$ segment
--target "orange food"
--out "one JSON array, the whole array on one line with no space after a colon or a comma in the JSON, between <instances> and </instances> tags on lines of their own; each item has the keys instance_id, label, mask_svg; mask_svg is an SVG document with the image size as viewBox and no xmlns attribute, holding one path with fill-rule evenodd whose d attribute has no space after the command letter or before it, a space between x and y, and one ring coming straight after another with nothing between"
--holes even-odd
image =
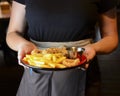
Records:
<instances>
[{"instance_id":1,"label":"orange food","mask_svg":"<svg viewBox=\"0 0 120 96\"><path fill-rule=\"evenodd\" d=\"M68 67L70 67L77 66L80 62L81 61L77 58L78 59L67 59L63 60L62 64Z\"/></svg>"},{"instance_id":2,"label":"orange food","mask_svg":"<svg viewBox=\"0 0 120 96\"><path fill-rule=\"evenodd\" d=\"M49 49L39 50L41 49L36 49L31 52L32 53L28 55L28 54L23 58L23 62L27 62L29 65L36 66L42 68L64 68L76 66L80 63L80 61L77 57L77 59L71 59L67 58L66 53L67 55L67 50L64 48L47 48Z\"/></svg>"}]
</instances>

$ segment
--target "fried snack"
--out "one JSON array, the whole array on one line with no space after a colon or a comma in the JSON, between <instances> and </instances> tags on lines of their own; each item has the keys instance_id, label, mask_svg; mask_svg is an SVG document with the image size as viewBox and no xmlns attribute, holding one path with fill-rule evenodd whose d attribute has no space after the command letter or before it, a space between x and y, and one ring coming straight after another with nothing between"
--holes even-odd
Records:
<instances>
[{"instance_id":1,"label":"fried snack","mask_svg":"<svg viewBox=\"0 0 120 96\"><path fill-rule=\"evenodd\" d=\"M52 54L60 53L65 56L65 55L69 54L68 53L65 47L60 47L62 48L48 48L42 51L42 54L49 54L47 53Z\"/></svg>"},{"instance_id":2,"label":"fried snack","mask_svg":"<svg viewBox=\"0 0 120 96\"><path fill-rule=\"evenodd\" d=\"M40 50L37 49L34 49L31 53L31 55L40 56L42 56L41 52L42 54L42 50L38 49Z\"/></svg>"},{"instance_id":3,"label":"fried snack","mask_svg":"<svg viewBox=\"0 0 120 96\"><path fill-rule=\"evenodd\" d=\"M80 61L79 59L69 59L66 57L67 51L65 48L49 48L47 49L42 50L38 49L34 49L31 53L31 54L28 55L28 53L23 59L23 61L28 63L29 65L42 68L61 68L72 67L77 65L81 62Z\"/></svg>"},{"instance_id":4,"label":"fried snack","mask_svg":"<svg viewBox=\"0 0 120 96\"><path fill-rule=\"evenodd\" d=\"M80 62L81 61L77 58L78 59L67 59L63 60L62 64L68 67L70 67L77 66Z\"/></svg>"}]
</instances>

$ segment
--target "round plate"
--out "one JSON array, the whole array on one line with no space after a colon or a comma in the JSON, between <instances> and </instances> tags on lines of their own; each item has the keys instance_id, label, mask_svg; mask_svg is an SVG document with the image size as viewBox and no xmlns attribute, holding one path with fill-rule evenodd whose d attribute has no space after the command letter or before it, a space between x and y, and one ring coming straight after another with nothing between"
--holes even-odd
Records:
<instances>
[{"instance_id":1,"label":"round plate","mask_svg":"<svg viewBox=\"0 0 120 96\"><path fill-rule=\"evenodd\" d=\"M42 68L35 66L30 65L26 63L23 61L21 61L22 64L27 67L31 68L35 70L39 70L52 71L56 71L65 70L77 68L85 70L85 65L87 61L86 57L84 55L80 55L82 56L79 56L80 61L79 65L73 67L61 68Z\"/></svg>"}]
</instances>

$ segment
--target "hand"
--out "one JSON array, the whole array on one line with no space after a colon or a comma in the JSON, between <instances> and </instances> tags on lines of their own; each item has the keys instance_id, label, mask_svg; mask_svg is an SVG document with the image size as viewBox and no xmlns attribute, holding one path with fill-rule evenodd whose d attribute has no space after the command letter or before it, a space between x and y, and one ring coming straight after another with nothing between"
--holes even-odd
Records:
<instances>
[{"instance_id":1,"label":"hand","mask_svg":"<svg viewBox=\"0 0 120 96\"><path fill-rule=\"evenodd\" d=\"M90 45L92 44L90 44L84 47L85 49L86 50L82 53L86 56L87 59L87 62L89 62L95 57L96 53L95 49ZM89 64L85 64L87 65L84 67L88 68L89 66Z\"/></svg>"},{"instance_id":2,"label":"hand","mask_svg":"<svg viewBox=\"0 0 120 96\"><path fill-rule=\"evenodd\" d=\"M18 54L18 61L19 65L23 65L21 66L25 67L20 61L22 60L20 59L24 59L23 58L26 54L30 54L32 50L37 48L34 44L30 42L31 43L21 43L23 44L19 45Z\"/></svg>"}]
</instances>

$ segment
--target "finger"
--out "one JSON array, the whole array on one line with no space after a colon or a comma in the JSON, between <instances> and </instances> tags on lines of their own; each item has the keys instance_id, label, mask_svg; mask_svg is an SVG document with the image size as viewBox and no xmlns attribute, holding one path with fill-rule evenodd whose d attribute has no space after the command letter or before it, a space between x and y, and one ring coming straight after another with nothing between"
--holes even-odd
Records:
<instances>
[{"instance_id":1,"label":"finger","mask_svg":"<svg viewBox=\"0 0 120 96\"><path fill-rule=\"evenodd\" d=\"M28 54L32 51L24 50L19 50L18 53L18 59L20 59L20 60L24 58L26 54Z\"/></svg>"},{"instance_id":2,"label":"finger","mask_svg":"<svg viewBox=\"0 0 120 96\"><path fill-rule=\"evenodd\" d=\"M84 52L83 55L86 57L87 61L88 63L90 59L88 54L86 53L88 52Z\"/></svg>"},{"instance_id":3,"label":"finger","mask_svg":"<svg viewBox=\"0 0 120 96\"><path fill-rule=\"evenodd\" d=\"M20 60L26 55L21 51L23 50L19 50L18 53L18 60Z\"/></svg>"},{"instance_id":4,"label":"finger","mask_svg":"<svg viewBox=\"0 0 120 96\"><path fill-rule=\"evenodd\" d=\"M89 66L89 64L85 64L85 65L86 70Z\"/></svg>"},{"instance_id":5,"label":"finger","mask_svg":"<svg viewBox=\"0 0 120 96\"><path fill-rule=\"evenodd\" d=\"M90 54L89 54L86 52L84 52L84 56L87 58L88 65L90 61L91 63L91 59L92 60L94 56Z\"/></svg>"},{"instance_id":6,"label":"finger","mask_svg":"<svg viewBox=\"0 0 120 96\"><path fill-rule=\"evenodd\" d=\"M18 64L23 67L25 68L29 68L28 67L24 65L21 61L25 55L24 51L23 53L22 50L19 50L18 53Z\"/></svg>"},{"instance_id":7,"label":"finger","mask_svg":"<svg viewBox=\"0 0 120 96\"><path fill-rule=\"evenodd\" d=\"M19 58L18 63L19 65L25 68L30 68L26 66L22 63L21 64L21 60Z\"/></svg>"}]
</instances>

